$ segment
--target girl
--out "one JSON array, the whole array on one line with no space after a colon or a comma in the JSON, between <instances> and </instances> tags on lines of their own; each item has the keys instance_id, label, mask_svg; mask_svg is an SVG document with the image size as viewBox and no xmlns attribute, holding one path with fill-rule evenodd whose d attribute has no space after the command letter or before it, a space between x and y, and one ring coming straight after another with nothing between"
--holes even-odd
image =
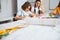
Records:
<instances>
[{"instance_id":1,"label":"girl","mask_svg":"<svg viewBox=\"0 0 60 40\"><path fill-rule=\"evenodd\" d=\"M33 6L31 11L38 16L40 15L40 16L44 13L42 9L43 9L41 5L41 0L36 0L35 3L34 8Z\"/></svg>"},{"instance_id":2,"label":"girl","mask_svg":"<svg viewBox=\"0 0 60 40\"><path fill-rule=\"evenodd\" d=\"M17 14L15 18L15 20L18 20L26 18L24 17L29 17L30 14L31 16L31 11L30 13L31 8L31 4L29 2L25 2L22 6L21 8L22 8Z\"/></svg>"}]
</instances>

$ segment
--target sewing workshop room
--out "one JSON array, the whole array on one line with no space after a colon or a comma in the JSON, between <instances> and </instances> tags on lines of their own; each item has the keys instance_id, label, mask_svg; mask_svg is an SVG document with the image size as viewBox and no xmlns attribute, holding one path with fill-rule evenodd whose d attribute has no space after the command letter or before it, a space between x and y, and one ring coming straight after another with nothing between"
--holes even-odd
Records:
<instances>
[{"instance_id":1,"label":"sewing workshop room","mask_svg":"<svg viewBox=\"0 0 60 40\"><path fill-rule=\"evenodd\" d=\"M60 0L0 0L0 40L60 40Z\"/></svg>"}]
</instances>

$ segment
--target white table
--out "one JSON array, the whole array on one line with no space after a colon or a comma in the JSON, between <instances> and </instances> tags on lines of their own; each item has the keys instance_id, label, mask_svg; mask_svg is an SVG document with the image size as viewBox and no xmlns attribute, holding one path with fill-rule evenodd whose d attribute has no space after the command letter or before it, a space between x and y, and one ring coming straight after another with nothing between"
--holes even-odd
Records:
<instances>
[{"instance_id":1,"label":"white table","mask_svg":"<svg viewBox=\"0 0 60 40\"><path fill-rule=\"evenodd\" d=\"M31 18L28 20L26 19L13 22L5 24L0 25L1 28L0 29L4 29L16 26L17 25L24 24L24 23L30 24L24 28L20 29L15 32L14 32L7 36L2 38L1 40L60 40L60 30L56 30L59 28L60 29L59 27L53 27L49 26L51 27L47 26L43 26L39 25L40 23L40 19L36 18L37 19L33 18L35 19ZM48 19L43 19L46 20ZM49 22L48 20L47 23ZM51 20L52 20L52 19L51 18ZM33 20L33 21L32 22L32 20ZM37 20L37 21L36 22L36 20ZM42 20L42 22L43 22L43 21ZM31 23L29 23L29 22L30 22Z\"/></svg>"},{"instance_id":2,"label":"white table","mask_svg":"<svg viewBox=\"0 0 60 40\"><path fill-rule=\"evenodd\" d=\"M0 30L3 29L5 29L17 26L18 25L20 25L26 23L25 21L21 20L12 22L8 23L2 24L0 26Z\"/></svg>"},{"instance_id":3,"label":"white table","mask_svg":"<svg viewBox=\"0 0 60 40\"><path fill-rule=\"evenodd\" d=\"M44 26L36 25L29 25L28 27L20 29L13 33L12 33L6 37L5 37L1 40L60 40L60 33L56 32L53 27Z\"/></svg>"},{"instance_id":4,"label":"white table","mask_svg":"<svg viewBox=\"0 0 60 40\"><path fill-rule=\"evenodd\" d=\"M55 25L60 24L60 19L53 18L55 19L49 18L43 18L45 19L37 18L25 18L24 21L28 24L38 24L49 25Z\"/></svg>"}]
</instances>

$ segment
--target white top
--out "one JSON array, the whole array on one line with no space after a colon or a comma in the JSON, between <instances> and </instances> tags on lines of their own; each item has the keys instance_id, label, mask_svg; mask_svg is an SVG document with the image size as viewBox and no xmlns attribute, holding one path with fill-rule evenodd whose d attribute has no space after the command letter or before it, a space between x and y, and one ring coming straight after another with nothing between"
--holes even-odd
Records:
<instances>
[{"instance_id":1,"label":"white top","mask_svg":"<svg viewBox=\"0 0 60 40\"><path fill-rule=\"evenodd\" d=\"M40 8L39 10L37 6L35 9L33 6L31 11L34 12L34 8L36 11L36 14L38 14L38 11L43 9Z\"/></svg>"}]
</instances>

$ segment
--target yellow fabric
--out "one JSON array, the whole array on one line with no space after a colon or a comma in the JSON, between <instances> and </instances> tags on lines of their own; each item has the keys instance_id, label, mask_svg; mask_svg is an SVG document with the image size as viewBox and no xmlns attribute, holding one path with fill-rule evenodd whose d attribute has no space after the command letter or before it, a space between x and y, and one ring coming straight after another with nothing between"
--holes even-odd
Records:
<instances>
[{"instance_id":1,"label":"yellow fabric","mask_svg":"<svg viewBox=\"0 0 60 40\"><path fill-rule=\"evenodd\" d=\"M4 30L0 30L0 35L8 33Z\"/></svg>"},{"instance_id":2,"label":"yellow fabric","mask_svg":"<svg viewBox=\"0 0 60 40\"><path fill-rule=\"evenodd\" d=\"M9 28L4 30L0 30L0 35L1 35L11 32L9 31L14 31L23 27L12 27L14 28Z\"/></svg>"},{"instance_id":3,"label":"yellow fabric","mask_svg":"<svg viewBox=\"0 0 60 40\"><path fill-rule=\"evenodd\" d=\"M58 15L60 15L60 7L56 7L53 11L53 14Z\"/></svg>"}]
</instances>

